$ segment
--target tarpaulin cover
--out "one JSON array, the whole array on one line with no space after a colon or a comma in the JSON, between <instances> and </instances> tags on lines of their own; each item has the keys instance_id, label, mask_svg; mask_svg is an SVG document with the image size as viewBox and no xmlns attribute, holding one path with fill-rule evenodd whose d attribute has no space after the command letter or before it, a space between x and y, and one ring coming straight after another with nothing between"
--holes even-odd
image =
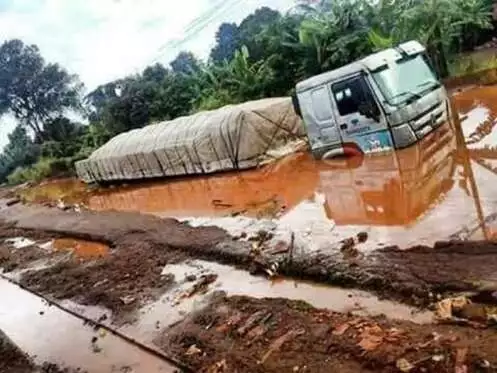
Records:
<instances>
[{"instance_id":1,"label":"tarpaulin cover","mask_svg":"<svg viewBox=\"0 0 497 373\"><path fill-rule=\"evenodd\" d=\"M181 175L210 173L218 171L244 169L256 166L263 160L265 153L305 134L302 120L295 114L290 98L270 98L221 108L217 110L202 112L193 115L151 125L117 135L91 154L89 158L76 163L76 170L79 177L86 182L138 179Z\"/></svg>"}]
</instances>

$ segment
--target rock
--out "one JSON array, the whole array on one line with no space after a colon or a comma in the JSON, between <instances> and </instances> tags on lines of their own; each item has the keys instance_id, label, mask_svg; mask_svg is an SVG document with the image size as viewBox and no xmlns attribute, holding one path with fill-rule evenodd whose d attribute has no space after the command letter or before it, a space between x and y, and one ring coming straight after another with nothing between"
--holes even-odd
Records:
<instances>
[{"instance_id":1,"label":"rock","mask_svg":"<svg viewBox=\"0 0 497 373\"><path fill-rule=\"evenodd\" d=\"M190 356L191 356L203 353L202 352L202 350L198 348L195 344L191 345L185 353L185 355Z\"/></svg>"},{"instance_id":2,"label":"rock","mask_svg":"<svg viewBox=\"0 0 497 373\"><path fill-rule=\"evenodd\" d=\"M135 302L136 300L136 298L131 296L124 296L126 297L121 297L120 299L124 305L129 305Z\"/></svg>"},{"instance_id":3,"label":"rock","mask_svg":"<svg viewBox=\"0 0 497 373\"><path fill-rule=\"evenodd\" d=\"M185 281L189 282L193 282L197 280L197 276L195 275L188 275L185 277Z\"/></svg>"},{"instance_id":4,"label":"rock","mask_svg":"<svg viewBox=\"0 0 497 373\"><path fill-rule=\"evenodd\" d=\"M217 274L209 274L205 275L202 275L198 281L188 290L186 291L185 296L187 297L191 297L196 294L199 293L203 294L207 292L209 285L217 280L218 276Z\"/></svg>"},{"instance_id":5,"label":"rock","mask_svg":"<svg viewBox=\"0 0 497 373\"><path fill-rule=\"evenodd\" d=\"M6 206L11 206L17 204L21 202L21 199L17 197L9 199L5 202Z\"/></svg>"},{"instance_id":6,"label":"rock","mask_svg":"<svg viewBox=\"0 0 497 373\"><path fill-rule=\"evenodd\" d=\"M407 359L401 358L402 359L398 359L396 363L396 367L402 372L409 372L414 369L414 365L410 363Z\"/></svg>"},{"instance_id":7,"label":"rock","mask_svg":"<svg viewBox=\"0 0 497 373\"><path fill-rule=\"evenodd\" d=\"M207 373L218 373L227 372L228 365L225 359L221 360L222 361L217 362L213 365L207 370Z\"/></svg>"},{"instance_id":8,"label":"rock","mask_svg":"<svg viewBox=\"0 0 497 373\"><path fill-rule=\"evenodd\" d=\"M366 232L361 232L357 234L357 239L359 243L363 243L367 241L368 237L368 233Z\"/></svg>"},{"instance_id":9,"label":"rock","mask_svg":"<svg viewBox=\"0 0 497 373\"><path fill-rule=\"evenodd\" d=\"M339 249L343 252L348 251L353 248L354 248L355 244L355 242L353 238L348 238L346 239L345 239L341 242L342 244L341 248Z\"/></svg>"}]
</instances>

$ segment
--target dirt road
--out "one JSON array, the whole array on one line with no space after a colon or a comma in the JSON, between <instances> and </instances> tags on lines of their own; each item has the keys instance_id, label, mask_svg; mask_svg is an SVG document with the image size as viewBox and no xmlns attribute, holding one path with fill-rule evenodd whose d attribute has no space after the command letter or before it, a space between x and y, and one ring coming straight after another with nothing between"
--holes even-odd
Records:
<instances>
[{"instance_id":1,"label":"dirt road","mask_svg":"<svg viewBox=\"0 0 497 373\"><path fill-rule=\"evenodd\" d=\"M392 247L366 252L357 249L359 239L355 237L333 244L326 251L309 253L292 246L292 242L277 242L277 248L266 243L272 232L259 232L261 237L233 238L220 228L212 227L193 228L173 219L163 219L135 213L62 211L45 207L18 205L0 210L0 218L4 219L4 227L0 233L4 237L12 237L21 232L28 234L62 236L104 242L112 247L112 251L107 258L103 258L84 272L78 263L65 263L24 276L23 284L65 298L75 296L81 291L91 305L98 300L108 306L123 295L119 292L115 297L107 293L105 289L114 291L113 281L121 283L120 289L125 289L128 282L140 292L150 287L160 292L167 283L157 283L160 270L165 264L177 262L187 257L202 258L235 265L256 273L267 274L268 270L284 275L342 286L365 289L375 292L381 296L419 306L426 306L434 301L434 297L448 297L458 292L497 290L497 261L496 257L497 245L491 242L441 242L432 247L422 246L404 250ZM108 277L110 285L100 285L97 294L85 291L83 286L72 286L84 279L94 285ZM59 285L54 289L54 283Z\"/></svg>"},{"instance_id":2,"label":"dirt road","mask_svg":"<svg viewBox=\"0 0 497 373\"><path fill-rule=\"evenodd\" d=\"M206 309L187 318L157 339L156 343L163 349L171 352L179 359L186 359L197 372L338 372L342 373L361 372L431 372L435 373L474 372L486 372L495 371L497 356L495 349L497 334L492 330L478 330L460 327L436 325L418 325L406 322L392 322L383 318L363 318L316 309L304 303L282 299L256 299L244 297L226 297L220 294Z\"/></svg>"},{"instance_id":3,"label":"dirt road","mask_svg":"<svg viewBox=\"0 0 497 373\"><path fill-rule=\"evenodd\" d=\"M492 321L497 263L495 257L496 246L488 242L463 242L439 243L433 247L415 247L405 251L392 247L369 252L362 251L360 244L368 239L366 234L333 244L327 251L309 253L298 249L292 241L273 244L270 231L260 231L254 236L233 237L217 227L193 227L177 221L132 213L63 211L52 208L17 204L0 209L2 246L0 260L4 275L50 300L112 328L149 347L157 348L196 371L215 372L273 372L288 371L326 372L331 365L341 372L405 371L420 372L466 372L491 371L497 362L494 333L489 327ZM358 289L369 289L385 297L424 307L429 307L441 299L465 292L466 297L473 297L472 307L481 306L484 312L457 314L467 326L424 324L395 320L395 310L390 317L357 316L357 310L341 313L315 308L302 301L216 295L201 299L198 294L211 293L219 284L215 266L197 273L185 273L183 280L170 272L175 265L184 268L185 261L201 258L230 264L258 274L261 282L278 273ZM173 318L160 310L163 302L178 310ZM4 241L22 235L22 239Z\"/></svg>"}]
</instances>

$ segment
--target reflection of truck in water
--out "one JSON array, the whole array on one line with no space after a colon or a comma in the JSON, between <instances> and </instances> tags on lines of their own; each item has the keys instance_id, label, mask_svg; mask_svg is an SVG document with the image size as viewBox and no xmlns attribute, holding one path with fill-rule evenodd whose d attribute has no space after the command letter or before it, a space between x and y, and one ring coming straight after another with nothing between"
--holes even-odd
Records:
<instances>
[{"instance_id":1,"label":"reflection of truck in water","mask_svg":"<svg viewBox=\"0 0 497 373\"><path fill-rule=\"evenodd\" d=\"M232 173L207 177L188 178L172 183L155 183L105 192L91 197L87 204L94 210L132 210L177 216L228 216L242 214L261 218L272 217L284 207L284 213L295 216L301 214L298 206L314 198L316 192L326 198L318 216L328 216L338 225L403 225L411 223L425 213L440 200L442 195L454 186L453 171L456 163L455 150L455 137L451 128L447 123L413 146L399 151L367 157L355 157L322 161L316 161L306 153L297 153L265 168L249 170L243 173Z\"/></svg>"},{"instance_id":2,"label":"reflection of truck in water","mask_svg":"<svg viewBox=\"0 0 497 373\"><path fill-rule=\"evenodd\" d=\"M352 165L353 159L343 161L348 163L349 167L325 169L320 170L320 190L325 196L325 207L328 217L340 225L404 225L412 223L422 215L454 186L453 176L455 165L456 140L450 125L445 125L427 138L408 149L379 156L362 158L360 165Z\"/></svg>"},{"instance_id":3,"label":"reflection of truck in water","mask_svg":"<svg viewBox=\"0 0 497 373\"><path fill-rule=\"evenodd\" d=\"M423 46L414 40L369 56L363 59L334 70L310 78L297 84L296 94L293 98L296 112L301 115L305 123L311 149L316 159L327 158L342 154L370 153L407 147L417 142L448 119L450 109L447 94L430 65Z\"/></svg>"}]
</instances>

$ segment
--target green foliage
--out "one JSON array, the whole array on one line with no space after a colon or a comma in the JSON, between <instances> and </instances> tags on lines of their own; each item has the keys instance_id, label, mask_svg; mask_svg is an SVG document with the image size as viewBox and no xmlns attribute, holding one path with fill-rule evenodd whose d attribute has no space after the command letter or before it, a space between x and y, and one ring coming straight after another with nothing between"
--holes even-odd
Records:
<instances>
[{"instance_id":1,"label":"green foliage","mask_svg":"<svg viewBox=\"0 0 497 373\"><path fill-rule=\"evenodd\" d=\"M7 178L9 184L18 184L26 182L39 182L47 178L71 175L73 172L73 162L71 158L53 159L55 158L40 158L36 163L29 167L17 167Z\"/></svg>"},{"instance_id":2,"label":"green foliage","mask_svg":"<svg viewBox=\"0 0 497 373\"><path fill-rule=\"evenodd\" d=\"M101 85L88 94L81 103L79 95L81 87L76 77L69 74L57 64L46 64L37 47L23 44L20 40L5 41L0 47L0 116L9 113L16 117L20 125L9 137L9 143L0 156L0 179L4 181L10 172L9 182L33 180L70 171L75 161L86 157L116 134L152 123L244 101L274 96L289 95L297 82L310 76L344 65L371 53L413 39L423 42L440 75L461 74L497 65L495 58L481 60L473 57L453 58L462 51L470 50L493 36L491 17L492 0L340 0L300 0L299 5L285 15L264 6L248 16L238 25L234 23L222 23L216 34L216 41L207 63L200 62L191 52L183 51L167 66L157 63L147 67L142 72ZM63 116L69 110L80 110L84 106L90 125L75 124Z\"/></svg>"},{"instance_id":3,"label":"green foliage","mask_svg":"<svg viewBox=\"0 0 497 373\"><path fill-rule=\"evenodd\" d=\"M233 23L222 23L216 33L216 43L215 47L211 50L210 57L213 63L220 63L231 60L234 56L235 52L239 47L239 31L237 25Z\"/></svg>"},{"instance_id":4,"label":"green foliage","mask_svg":"<svg viewBox=\"0 0 497 373\"><path fill-rule=\"evenodd\" d=\"M60 115L68 109L77 110L81 107L79 94L81 87L76 77L69 74L57 64L46 63L41 56L37 47L33 45L25 45L21 40L11 40L3 43L0 47L0 115L10 112L18 120L20 124L32 130L37 138L43 139L43 123Z\"/></svg>"},{"instance_id":5,"label":"green foliage","mask_svg":"<svg viewBox=\"0 0 497 373\"><path fill-rule=\"evenodd\" d=\"M493 52L489 53L487 51L475 52L468 54L463 55L459 55L449 63L449 71L451 76L460 76L467 75L487 70L493 69L497 69L497 56Z\"/></svg>"},{"instance_id":6,"label":"green foliage","mask_svg":"<svg viewBox=\"0 0 497 373\"><path fill-rule=\"evenodd\" d=\"M9 142L0 156L0 179L5 180L8 174L18 167L31 164L37 161L40 151L39 146L33 143L26 130L24 127L18 126L12 133L8 135Z\"/></svg>"},{"instance_id":7,"label":"green foliage","mask_svg":"<svg viewBox=\"0 0 497 373\"><path fill-rule=\"evenodd\" d=\"M274 72L270 66L269 61L250 62L248 50L244 45L240 50L236 51L233 58L230 62L226 61L219 65L213 65L203 71L197 75L197 82L200 93L200 100L197 101L196 106L198 110L207 110L214 109L229 104L237 103L249 100L258 99L267 96L274 79Z\"/></svg>"},{"instance_id":8,"label":"green foliage","mask_svg":"<svg viewBox=\"0 0 497 373\"><path fill-rule=\"evenodd\" d=\"M186 52L184 51L179 53L177 57L170 63L173 73L185 74L190 75L188 74L193 74L199 71L201 63L197 59L191 52Z\"/></svg>"}]
</instances>

